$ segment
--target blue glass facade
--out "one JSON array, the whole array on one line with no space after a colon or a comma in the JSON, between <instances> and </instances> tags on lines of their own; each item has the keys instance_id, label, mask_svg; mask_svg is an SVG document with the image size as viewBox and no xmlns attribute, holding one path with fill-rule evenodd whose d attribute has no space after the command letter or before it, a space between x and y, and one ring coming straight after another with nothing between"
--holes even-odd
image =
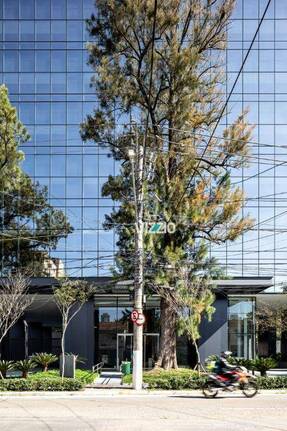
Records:
<instances>
[{"instance_id":1,"label":"blue glass facade","mask_svg":"<svg viewBox=\"0 0 287 431\"><path fill-rule=\"evenodd\" d=\"M79 136L79 124L97 103L96 96L90 86L91 71L87 65L85 20L94 9L93 0L0 0L1 29L0 80L8 86L12 103L18 108L21 119L27 126L32 137L32 141L24 146L26 157L24 168L33 178L48 186L51 204L64 210L75 230L66 240L61 240L53 255L62 259L69 274L77 276L107 274L113 262L115 239L112 231L106 232L102 229L104 214L111 212L113 201L101 197L101 187L108 175L116 173L116 166L105 150L92 144L83 144ZM227 124L231 123L242 110L249 108L249 121L255 125L252 142L250 146L249 167L233 172L232 182L243 188L248 199L241 213L254 217L254 228L234 242L219 246L213 246L211 252L226 269L227 274L244 276L275 275L279 284L287 274L285 236L287 232L287 202L286 198L287 172L287 149L285 141L287 134L287 32L287 5L285 0L273 0L271 4L243 71L228 106L228 112L216 134L220 135L221 129ZM268 0L238 0L229 31L229 43L226 55L227 84L225 93L229 92L252 39Z\"/></svg>"},{"instance_id":2,"label":"blue glass facade","mask_svg":"<svg viewBox=\"0 0 287 431\"><path fill-rule=\"evenodd\" d=\"M102 228L104 214L111 212L113 201L101 198L101 186L106 180L108 174L113 174L115 168L113 160L109 158L106 150L91 143L83 144L79 134L79 124L96 104L96 97L90 87L91 71L87 65L85 18L89 17L93 10L93 0L0 0L1 32L0 69L0 82L7 84L11 101L17 108L22 122L27 126L32 140L23 147L26 156L23 168L34 180L48 186L50 202L54 206L63 210L74 228L74 232L65 240L60 241L56 250L50 254L63 260L67 273L74 276L103 275L109 273L109 267L113 262L114 238L113 232L105 232Z\"/></svg>"},{"instance_id":3,"label":"blue glass facade","mask_svg":"<svg viewBox=\"0 0 287 431\"><path fill-rule=\"evenodd\" d=\"M232 183L243 188L247 198L242 214L250 214L254 220L254 227L235 242L213 248L212 251L224 265L227 273L239 276L274 276L278 287L287 276L286 260L287 206L286 194L287 176L287 152L286 148L287 124L286 110L287 106L287 35L286 31L287 19L287 3L283 0L275 0L271 3L239 80L228 105L227 114L222 125L230 124L242 110L247 109L249 122L255 125L250 145L249 166L241 170L232 173ZM238 0L228 32L229 43L226 55L226 65L227 77L226 94L230 91L256 30L268 2L260 0Z\"/></svg>"}]
</instances>

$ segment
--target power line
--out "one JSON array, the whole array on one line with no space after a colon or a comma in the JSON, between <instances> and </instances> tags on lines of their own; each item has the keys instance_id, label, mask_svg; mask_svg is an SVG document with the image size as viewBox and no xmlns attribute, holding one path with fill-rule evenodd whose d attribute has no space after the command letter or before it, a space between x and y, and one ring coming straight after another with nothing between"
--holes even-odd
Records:
<instances>
[{"instance_id":1,"label":"power line","mask_svg":"<svg viewBox=\"0 0 287 431\"><path fill-rule=\"evenodd\" d=\"M268 2L266 6L263 14L258 25L250 45L245 56L229 94L218 117L210 137L205 148L201 157L201 159L204 157L205 152L206 152L218 126L228 104L234 90L250 53L263 21L270 5L271 1L272 0L268 0ZM177 204L175 210L175 212L185 195L194 177L195 173L198 168L200 164L200 159L197 166L188 182L187 186L186 186L184 191Z\"/></svg>"}]
</instances>

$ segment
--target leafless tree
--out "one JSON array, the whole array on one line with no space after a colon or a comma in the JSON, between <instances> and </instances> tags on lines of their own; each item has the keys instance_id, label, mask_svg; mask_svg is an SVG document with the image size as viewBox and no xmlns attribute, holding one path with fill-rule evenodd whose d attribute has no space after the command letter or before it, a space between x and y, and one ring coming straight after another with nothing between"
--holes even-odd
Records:
<instances>
[{"instance_id":1,"label":"leafless tree","mask_svg":"<svg viewBox=\"0 0 287 431\"><path fill-rule=\"evenodd\" d=\"M8 332L18 320L27 308L33 302L34 296L28 294L28 290L30 283L30 278L19 271L17 273L11 274L0 280L0 356L1 354L1 343Z\"/></svg>"}]
</instances>

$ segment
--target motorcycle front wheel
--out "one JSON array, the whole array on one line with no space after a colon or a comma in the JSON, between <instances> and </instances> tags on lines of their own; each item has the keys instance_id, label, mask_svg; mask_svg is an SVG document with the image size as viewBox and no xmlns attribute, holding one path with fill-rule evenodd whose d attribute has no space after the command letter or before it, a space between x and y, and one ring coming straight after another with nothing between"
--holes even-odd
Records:
<instances>
[{"instance_id":1,"label":"motorcycle front wheel","mask_svg":"<svg viewBox=\"0 0 287 431\"><path fill-rule=\"evenodd\" d=\"M217 396L218 392L218 390L214 383L210 382L206 382L203 387L202 389L203 393L206 398L215 398Z\"/></svg>"},{"instance_id":2,"label":"motorcycle front wheel","mask_svg":"<svg viewBox=\"0 0 287 431\"><path fill-rule=\"evenodd\" d=\"M248 398L252 398L253 397L257 394L258 390L258 388L256 382L252 381L250 381L246 383L242 386L242 391L244 395Z\"/></svg>"}]
</instances>

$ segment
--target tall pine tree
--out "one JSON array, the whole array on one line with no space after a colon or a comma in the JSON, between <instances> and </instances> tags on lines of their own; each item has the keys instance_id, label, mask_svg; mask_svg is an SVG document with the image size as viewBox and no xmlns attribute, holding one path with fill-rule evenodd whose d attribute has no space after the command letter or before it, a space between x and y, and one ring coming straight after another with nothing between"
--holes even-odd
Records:
<instances>
[{"instance_id":1,"label":"tall pine tree","mask_svg":"<svg viewBox=\"0 0 287 431\"><path fill-rule=\"evenodd\" d=\"M127 123L130 114L136 122L135 128L140 144L146 147L145 168L145 220L153 219L176 223L175 232L158 235L145 235L145 273L148 287L162 292L161 307L161 349L157 365L166 368L177 367L176 350L176 335L177 315L172 304L173 292L177 285L179 268L197 266L193 271L203 274L206 269L215 266L206 258L207 243L219 243L235 239L251 226L252 221L239 215L245 197L241 190L232 186L230 180L230 172L243 166L246 160L252 128L247 124L244 112L228 127L221 131L221 137L211 136L224 107L225 97L223 91L225 81L223 57L226 47L226 34L235 0L163 0L154 7L154 0L96 0L96 14L88 22L88 29L95 42L89 43L89 62L95 72L93 83L99 101L98 105L82 126L82 134L85 139L94 141L100 145L108 145L116 159L123 161L121 175L110 178L103 188L103 193L120 202L120 208L107 217L106 227L116 227L119 234L118 269L121 274L127 276L132 274L134 218L132 183L128 153L131 137L119 124ZM145 123L148 114L150 120L146 131ZM153 30L155 21L155 39Z\"/></svg>"}]
</instances>

